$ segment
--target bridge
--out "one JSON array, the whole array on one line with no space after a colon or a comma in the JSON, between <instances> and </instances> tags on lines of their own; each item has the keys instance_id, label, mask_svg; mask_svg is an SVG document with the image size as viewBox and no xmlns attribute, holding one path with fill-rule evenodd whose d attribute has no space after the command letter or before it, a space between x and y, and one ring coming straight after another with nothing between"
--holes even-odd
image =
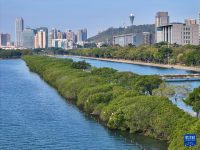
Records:
<instances>
[{"instance_id":1,"label":"bridge","mask_svg":"<svg viewBox=\"0 0 200 150\"><path fill-rule=\"evenodd\" d=\"M185 79L189 80L191 78L200 78L200 74L169 74L165 75L158 75L158 77L165 80L168 79Z\"/></svg>"}]
</instances>

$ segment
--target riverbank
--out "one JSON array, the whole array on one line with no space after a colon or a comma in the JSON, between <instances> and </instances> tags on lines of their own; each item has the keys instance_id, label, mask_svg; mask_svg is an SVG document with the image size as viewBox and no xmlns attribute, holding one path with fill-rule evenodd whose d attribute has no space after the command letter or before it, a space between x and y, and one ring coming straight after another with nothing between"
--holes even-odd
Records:
<instances>
[{"instance_id":1,"label":"riverbank","mask_svg":"<svg viewBox=\"0 0 200 150\"><path fill-rule=\"evenodd\" d=\"M140 65L151 66L155 67L168 68L179 69L183 70L187 70L191 71L200 72L200 67L188 67L176 65L168 65L162 64L146 63L137 61L133 61L121 59L117 60L119 59L102 58L91 57L81 56L69 55L65 55L63 56L68 56L77 57L91 59L99 60L108 61L114 62L125 63Z\"/></svg>"}]
</instances>

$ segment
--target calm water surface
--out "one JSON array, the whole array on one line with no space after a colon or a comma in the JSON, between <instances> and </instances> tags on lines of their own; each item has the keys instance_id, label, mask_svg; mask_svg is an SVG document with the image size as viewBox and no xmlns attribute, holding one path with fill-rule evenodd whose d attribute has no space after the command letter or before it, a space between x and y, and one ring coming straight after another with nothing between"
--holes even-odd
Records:
<instances>
[{"instance_id":1,"label":"calm water surface","mask_svg":"<svg viewBox=\"0 0 200 150\"><path fill-rule=\"evenodd\" d=\"M183 70L177 69L156 67L140 65L130 64L126 63L122 63L106 61L92 59L88 59L76 57L62 56L57 56L60 58L71 58L75 61L79 61L84 60L89 63L93 66L100 67L110 67L118 70L119 71L130 71L141 75L145 75L162 74L191 74L198 73L193 71ZM176 84L180 85L187 84L191 84L192 86L192 90L197 87L200 86L200 79L197 81L188 80L190 81L185 80L169 80L167 81L171 84ZM187 107L182 101L178 101L178 105L177 106L192 114L193 115L195 115L191 107ZM174 104L175 104L175 100L173 99L171 99Z\"/></svg>"},{"instance_id":2,"label":"calm water surface","mask_svg":"<svg viewBox=\"0 0 200 150\"><path fill-rule=\"evenodd\" d=\"M0 60L0 150L27 150L31 149L38 150L64 150L68 149L73 150L84 149L120 149L118 150L128 149L133 150L140 149L140 146L136 146L136 142L147 149L154 149L163 150L167 149L167 143L136 134L129 134L128 132L110 131L94 121L94 117L83 113L69 101L67 101L60 96L56 91L42 80L37 74L30 72L26 66L25 62L19 59L11 60ZM129 141L134 139L133 144ZM120 138L121 135L124 138Z\"/></svg>"}]
</instances>

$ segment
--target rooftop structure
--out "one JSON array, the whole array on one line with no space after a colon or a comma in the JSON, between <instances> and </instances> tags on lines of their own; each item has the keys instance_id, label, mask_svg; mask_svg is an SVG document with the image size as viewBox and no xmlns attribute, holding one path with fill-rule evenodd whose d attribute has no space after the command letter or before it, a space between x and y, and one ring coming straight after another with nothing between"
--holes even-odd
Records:
<instances>
[{"instance_id":1,"label":"rooftop structure","mask_svg":"<svg viewBox=\"0 0 200 150\"><path fill-rule=\"evenodd\" d=\"M132 13L129 17L130 18L131 26L133 25L134 17Z\"/></svg>"}]
</instances>

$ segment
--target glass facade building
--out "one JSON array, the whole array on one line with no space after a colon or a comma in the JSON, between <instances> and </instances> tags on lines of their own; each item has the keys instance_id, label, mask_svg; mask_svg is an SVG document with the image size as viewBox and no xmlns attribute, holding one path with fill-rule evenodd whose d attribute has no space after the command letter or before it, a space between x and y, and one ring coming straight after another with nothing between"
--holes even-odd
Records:
<instances>
[{"instance_id":1,"label":"glass facade building","mask_svg":"<svg viewBox=\"0 0 200 150\"><path fill-rule=\"evenodd\" d=\"M26 28L22 33L22 46L28 48L32 48L30 49L34 48L34 38L35 34L34 30L30 29L31 28Z\"/></svg>"},{"instance_id":2,"label":"glass facade building","mask_svg":"<svg viewBox=\"0 0 200 150\"><path fill-rule=\"evenodd\" d=\"M7 43L10 42L10 34L5 33L7 34L0 33L0 46L7 46Z\"/></svg>"},{"instance_id":3,"label":"glass facade building","mask_svg":"<svg viewBox=\"0 0 200 150\"><path fill-rule=\"evenodd\" d=\"M22 33L24 29L24 22L22 18L16 18L15 23L15 36L16 46L22 46Z\"/></svg>"},{"instance_id":4,"label":"glass facade building","mask_svg":"<svg viewBox=\"0 0 200 150\"><path fill-rule=\"evenodd\" d=\"M87 40L87 29L83 29L82 32L83 32L82 35L82 40L85 41Z\"/></svg>"}]
</instances>

